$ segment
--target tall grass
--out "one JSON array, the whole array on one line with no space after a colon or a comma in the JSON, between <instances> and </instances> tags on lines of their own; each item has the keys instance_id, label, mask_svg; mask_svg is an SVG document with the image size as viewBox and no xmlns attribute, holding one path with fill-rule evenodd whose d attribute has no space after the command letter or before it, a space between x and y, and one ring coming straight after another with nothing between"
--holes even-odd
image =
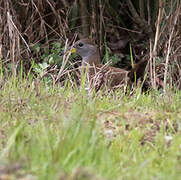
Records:
<instances>
[{"instance_id":1,"label":"tall grass","mask_svg":"<svg viewBox=\"0 0 181 180\"><path fill-rule=\"evenodd\" d=\"M16 78L10 77L6 79L1 74L1 78L4 82L1 88L0 95L0 165L5 169L1 170L0 177L5 175L16 179L30 176L35 179L155 179L179 179L180 174L180 146L181 142L180 137L181 105L180 98L181 92L171 92L163 96L157 91L142 95L138 89L133 96L122 95L118 90L114 95L100 93L93 97L86 94L86 91L74 91L69 87L65 88L51 87L41 82L37 83L30 77L22 77ZM16 165L17 168L12 168Z\"/></svg>"}]
</instances>

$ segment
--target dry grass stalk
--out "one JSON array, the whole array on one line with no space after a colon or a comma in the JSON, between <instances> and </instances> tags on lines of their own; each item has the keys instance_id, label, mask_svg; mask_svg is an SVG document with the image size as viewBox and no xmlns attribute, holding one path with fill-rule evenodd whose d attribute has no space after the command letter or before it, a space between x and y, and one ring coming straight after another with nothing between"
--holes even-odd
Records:
<instances>
[{"instance_id":1,"label":"dry grass stalk","mask_svg":"<svg viewBox=\"0 0 181 180\"><path fill-rule=\"evenodd\" d=\"M151 80L152 86L155 90L156 86L156 62L157 50L157 46L159 38L160 26L163 16L164 5L162 0L160 0L159 3L159 11L157 21L156 27L156 31L154 43L153 50L150 57L150 66L152 66L151 69ZM150 46L151 48L151 45Z\"/></svg>"},{"instance_id":2,"label":"dry grass stalk","mask_svg":"<svg viewBox=\"0 0 181 180\"><path fill-rule=\"evenodd\" d=\"M164 88L163 90L165 94L166 90L167 78L168 74L168 67L169 59L172 47L171 46L171 42L173 38L174 33L176 24L177 22L180 11L180 5L177 9L174 19L173 24L169 38L167 52L165 61L165 65L164 80Z\"/></svg>"},{"instance_id":3,"label":"dry grass stalk","mask_svg":"<svg viewBox=\"0 0 181 180\"><path fill-rule=\"evenodd\" d=\"M55 83L59 81L58 80L62 77L62 74L64 74L66 70L65 71L65 67L68 61L71 54L71 52L70 50L67 55L66 52L67 52L69 48L68 44L68 38L65 43L65 47L62 63L62 65L60 69L56 78ZM74 37L74 39L71 47L70 48L71 50L72 48L72 47L76 39L77 35L77 33Z\"/></svg>"}]
</instances>

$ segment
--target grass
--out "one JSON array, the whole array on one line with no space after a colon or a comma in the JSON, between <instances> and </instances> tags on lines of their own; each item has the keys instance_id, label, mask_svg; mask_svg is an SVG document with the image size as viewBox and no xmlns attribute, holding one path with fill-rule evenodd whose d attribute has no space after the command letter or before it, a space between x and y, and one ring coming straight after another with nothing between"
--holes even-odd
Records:
<instances>
[{"instance_id":1,"label":"grass","mask_svg":"<svg viewBox=\"0 0 181 180\"><path fill-rule=\"evenodd\" d=\"M53 87L49 87L45 84L41 83L37 84L33 82L31 78L9 78L5 80L1 74L2 87L0 93L0 178L7 177L11 179L64 179L71 180L120 179L180 179L181 173L181 138L180 140L181 131L180 127L181 121L181 92L169 92L164 96L158 92L152 92L149 94L141 94L138 89L132 96L127 96L118 91L113 95L108 94L104 95L99 94L94 97L87 96L86 91L73 90L68 86L63 88Z\"/></svg>"}]
</instances>

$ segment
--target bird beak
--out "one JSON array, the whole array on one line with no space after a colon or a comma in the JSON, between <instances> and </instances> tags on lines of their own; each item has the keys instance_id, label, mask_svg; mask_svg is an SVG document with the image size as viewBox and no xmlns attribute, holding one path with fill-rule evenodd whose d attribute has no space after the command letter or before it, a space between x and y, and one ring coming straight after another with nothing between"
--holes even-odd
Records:
<instances>
[{"instance_id":1,"label":"bird beak","mask_svg":"<svg viewBox=\"0 0 181 180\"><path fill-rule=\"evenodd\" d=\"M71 51L71 53L76 53L76 49L74 48L72 48Z\"/></svg>"},{"instance_id":2,"label":"bird beak","mask_svg":"<svg viewBox=\"0 0 181 180\"><path fill-rule=\"evenodd\" d=\"M74 48L69 47L66 52L61 51L63 52L60 53L60 57L61 56L65 55L68 51L71 51L71 53L76 53L76 49Z\"/></svg>"}]
</instances>

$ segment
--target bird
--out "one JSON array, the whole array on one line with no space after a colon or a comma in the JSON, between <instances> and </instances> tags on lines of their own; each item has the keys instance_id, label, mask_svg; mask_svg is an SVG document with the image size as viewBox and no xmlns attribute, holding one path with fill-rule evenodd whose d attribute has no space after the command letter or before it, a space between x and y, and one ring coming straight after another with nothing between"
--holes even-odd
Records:
<instances>
[{"instance_id":1,"label":"bird","mask_svg":"<svg viewBox=\"0 0 181 180\"><path fill-rule=\"evenodd\" d=\"M97 92L101 87L106 87L114 89L119 87L125 87L134 83L135 79L135 74L137 79L142 76L144 75L145 68L147 64L146 60L141 61L133 67L130 71L123 69L103 64L101 62L100 54L96 44L92 42L92 40L85 38L87 39L81 39L75 42L72 47L71 52L80 55L82 59L80 70L81 68L81 73L83 73L87 72L87 80L89 83L89 89L95 88Z\"/></svg>"}]
</instances>

